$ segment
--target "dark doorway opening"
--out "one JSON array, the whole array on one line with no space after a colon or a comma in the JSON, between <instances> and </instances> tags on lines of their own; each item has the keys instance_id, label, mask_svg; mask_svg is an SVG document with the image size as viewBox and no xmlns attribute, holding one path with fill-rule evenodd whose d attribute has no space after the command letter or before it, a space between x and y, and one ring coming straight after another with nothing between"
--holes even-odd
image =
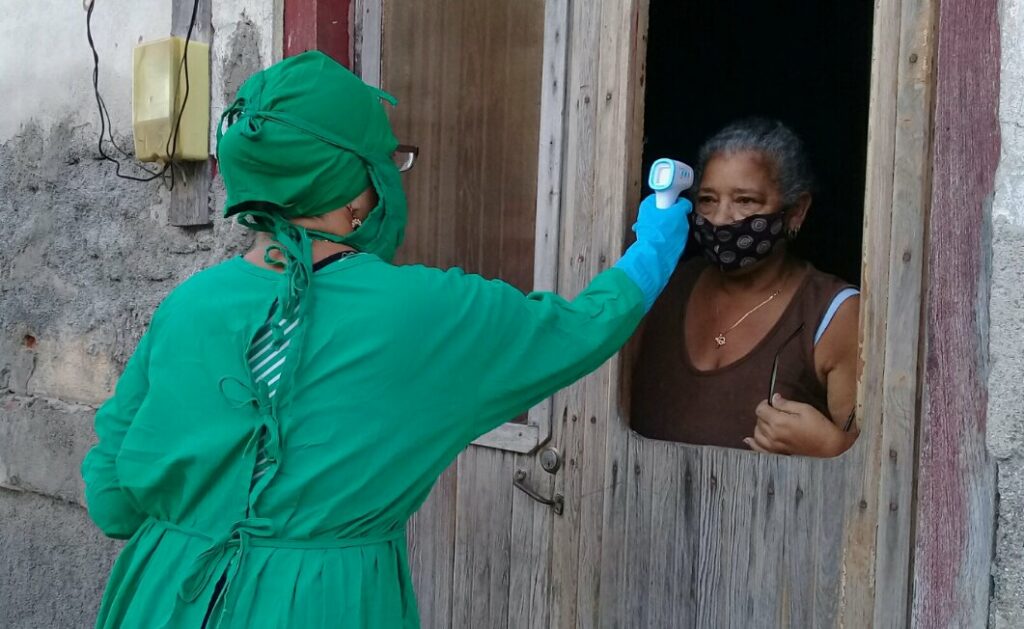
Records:
<instances>
[{"instance_id":1,"label":"dark doorway opening","mask_svg":"<svg viewBox=\"0 0 1024 629\"><path fill-rule=\"evenodd\" d=\"M821 269L858 284L860 276L870 77L873 1L865 0L774 1L768 0L651 0L647 64L644 161L645 169L658 157L672 157L693 164L702 141L731 121L753 115L778 118L791 127L806 143L818 183L809 218L794 247L795 253Z\"/></svg>"}]
</instances>

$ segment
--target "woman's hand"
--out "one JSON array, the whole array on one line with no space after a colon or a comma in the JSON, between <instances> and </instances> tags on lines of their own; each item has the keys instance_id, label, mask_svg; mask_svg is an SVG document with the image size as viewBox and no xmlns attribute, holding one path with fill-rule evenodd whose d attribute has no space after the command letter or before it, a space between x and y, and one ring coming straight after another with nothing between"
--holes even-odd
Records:
<instances>
[{"instance_id":1,"label":"woman's hand","mask_svg":"<svg viewBox=\"0 0 1024 629\"><path fill-rule=\"evenodd\" d=\"M815 408L807 404L786 400L776 393L771 402L764 400L756 407L757 422L753 436L743 439L747 446L758 452L791 455L791 454L826 458L844 453L856 439L856 435L843 431Z\"/></svg>"}]
</instances>

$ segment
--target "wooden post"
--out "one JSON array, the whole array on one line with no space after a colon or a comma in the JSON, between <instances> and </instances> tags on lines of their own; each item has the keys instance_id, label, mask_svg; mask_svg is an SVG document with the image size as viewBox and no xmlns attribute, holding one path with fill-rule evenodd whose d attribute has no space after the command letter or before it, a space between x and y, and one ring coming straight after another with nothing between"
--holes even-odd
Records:
<instances>
[{"instance_id":1,"label":"wooden post","mask_svg":"<svg viewBox=\"0 0 1024 629\"><path fill-rule=\"evenodd\" d=\"M175 185L171 192L168 213L168 222L175 226L197 226L210 224L210 189L212 181L212 160L207 160L202 162L186 162L172 166L175 171ZM199 0L196 22L191 35L191 40L209 44L212 40L212 0ZM195 0L173 0L171 33L175 36L185 37L189 31ZM189 54L195 54L194 49L190 49Z\"/></svg>"},{"instance_id":2,"label":"wooden post","mask_svg":"<svg viewBox=\"0 0 1024 629\"><path fill-rule=\"evenodd\" d=\"M943 0L939 2L933 176L927 267L928 287L925 308L925 348L911 624L916 627L986 627L990 590L990 572L995 516L994 466L987 453L985 439L987 400L987 322L989 279L986 226L1000 151L997 113L999 86L999 0Z\"/></svg>"},{"instance_id":3,"label":"wooden post","mask_svg":"<svg viewBox=\"0 0 1024 629\"><path fill-rule=\"evenodd\" d=\"M310 50L320 50L347 67L351 67L352 55L350 29L352 0L285 0L284 11L284 56L292 56Z\"/></svg>"}]
</instances>

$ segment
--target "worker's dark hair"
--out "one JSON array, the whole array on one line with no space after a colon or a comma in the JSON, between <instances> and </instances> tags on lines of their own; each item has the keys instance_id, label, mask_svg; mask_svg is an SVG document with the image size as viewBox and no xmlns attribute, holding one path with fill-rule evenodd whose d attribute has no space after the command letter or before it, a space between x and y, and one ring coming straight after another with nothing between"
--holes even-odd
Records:
<instances>
[{"instance_id":1,"label":"worker's dark hair","mask_svg":"<svg viewBox=\"0 0 1024 629\"><path fill-rule=\"evenodd\" d=\"M761 154L770 161L774 168L774 173L785 207L794 204L803 193L813 193L814 179L803 142L792 130L780 121L771 119L754 117L732 123L707 140L700 149L696 177L695 193L708 162L717 155L750 152Z\"/></svg>"}]
</instances>

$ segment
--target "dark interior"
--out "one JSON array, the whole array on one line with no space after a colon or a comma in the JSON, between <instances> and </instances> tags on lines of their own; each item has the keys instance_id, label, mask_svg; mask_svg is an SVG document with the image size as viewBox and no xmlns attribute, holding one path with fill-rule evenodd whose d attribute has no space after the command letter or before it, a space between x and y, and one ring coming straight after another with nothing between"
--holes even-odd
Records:
<instances>
[{"instance_id":1,"label":"dark interior","mask_svg":"<svg viewBox=\"0 0 1024 629\"><path fill-rule=\"evenodd\" d=\"M694 165L700 144L714 132L737 118L754 115L778 118L791 127L805 141L818 183L810 215L793 249L820 269L859 284L860 277L864 191L871 57L872 1L862 0L775 1L769 0L651 0L647 66L644 171L658 157L672 157Z\"/></svg>"}]
</instances>

